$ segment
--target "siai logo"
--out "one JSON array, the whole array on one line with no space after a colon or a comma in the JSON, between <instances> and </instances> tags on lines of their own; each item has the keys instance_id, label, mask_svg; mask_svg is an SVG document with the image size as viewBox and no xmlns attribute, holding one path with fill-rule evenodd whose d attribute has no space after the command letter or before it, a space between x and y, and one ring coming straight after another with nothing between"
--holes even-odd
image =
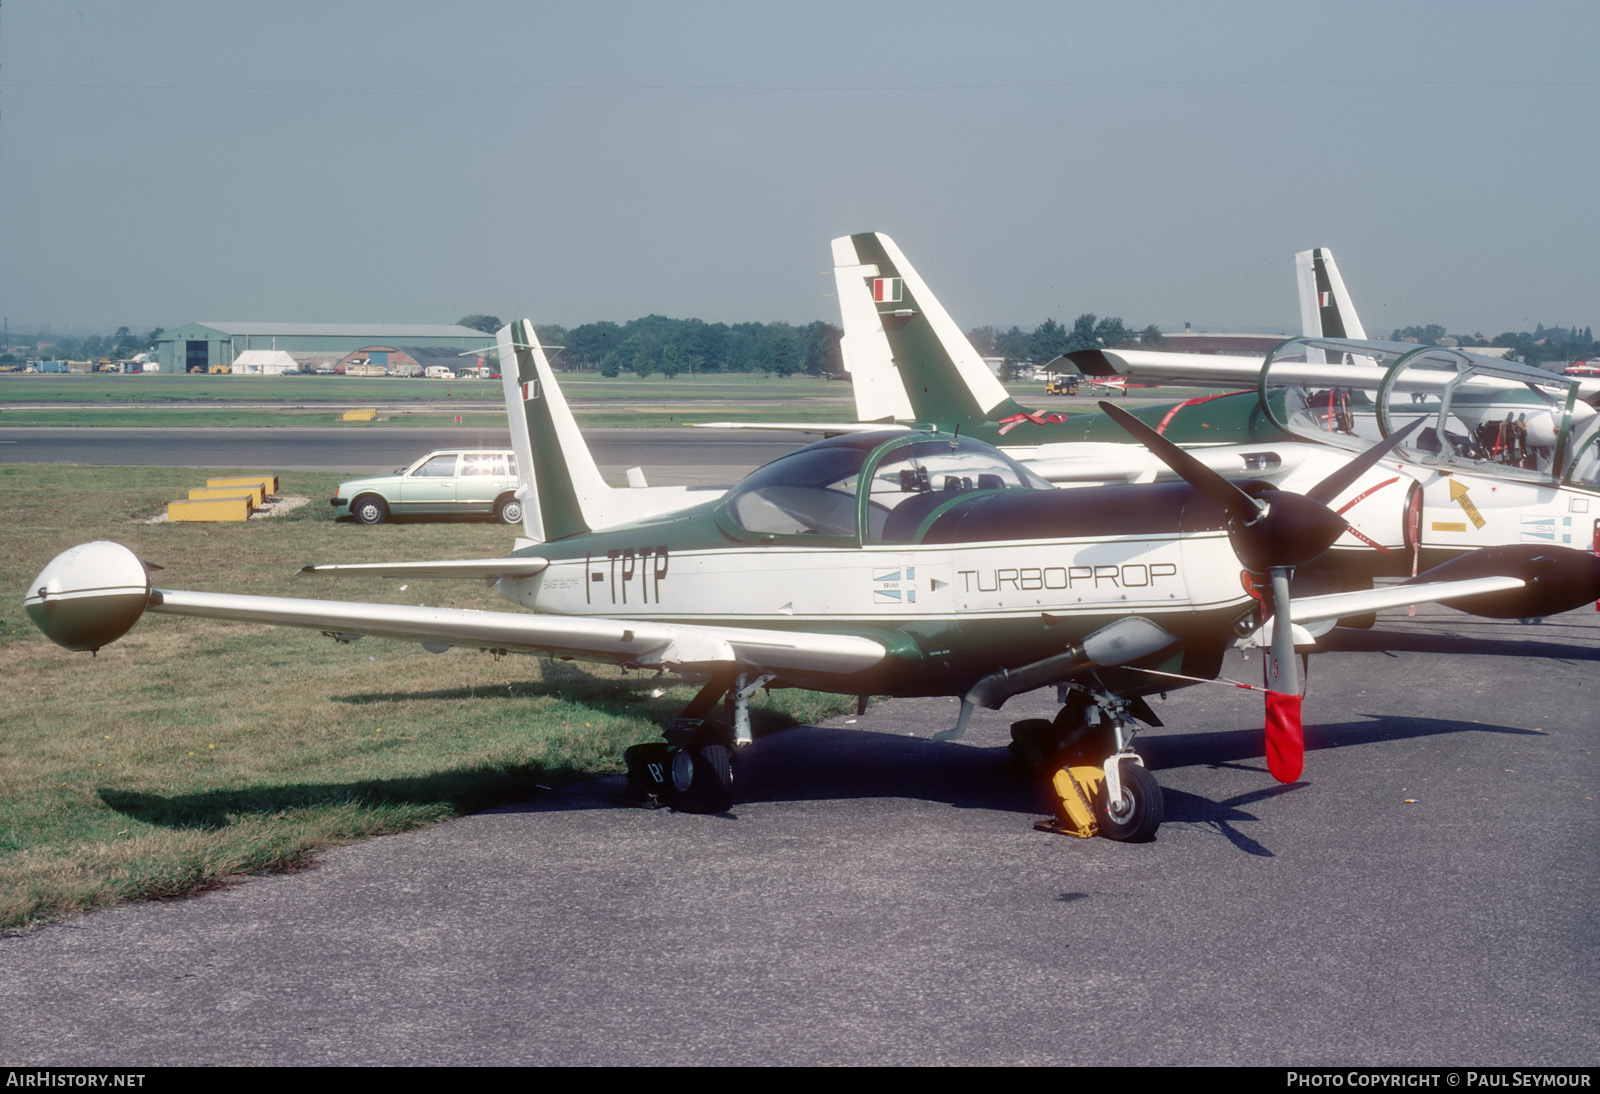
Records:
<instances>
[{"instance_id":1,"label":"siai logo","mask_svg":"<svg viewBox=\"0 0 1600 1094\"><path fill-rule=\"evenodd\" d=\"M912 604L916 603L915 578L915 567L887 571L873 570L872 603L877 604Z\"/></svg>"},{"instance_id":2,"label":"siai logo","mask_svg":"<svg viewBox=\"0 0 1600 1094\"><path fill-rule=\"evenodd\" d=\"M1571 545L1573 536L1572 529L1573 520L1570 516L1563 517L1521 518L1520 523L1520 541L1525 542L1559 542Z\"/></svg>"}]
</instances>

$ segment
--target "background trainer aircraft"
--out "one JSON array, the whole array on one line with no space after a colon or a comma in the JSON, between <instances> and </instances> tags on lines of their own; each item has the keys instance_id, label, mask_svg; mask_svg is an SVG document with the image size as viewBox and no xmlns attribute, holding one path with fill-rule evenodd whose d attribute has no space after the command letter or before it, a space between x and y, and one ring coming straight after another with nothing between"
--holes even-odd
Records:
<instances>
[{"instance_id":1,"label":"background trainer aircraft","mask_svg":"<svg viewBox=\"0 0 1600 1094\"><path fill-rule=\"evenodd\" d=\"M1137 350L1091 351L1069 355L1076 361L1113 360L1119 373L1144 381L1213 382L1236 392L1132 411L1159 433L1188 447L1192 456L1225 475L1259 477L1287 489L1306 489L1357 450L1421 418L1426 424L1347 491L1339 510L1350 517L1351 529L1317 565L1325 580L1344 585L1375 575L1406 575L1475 547L1542 541L1583 548L1600 542L1600 417L1586 400L1600 397L1600 382L1568 377L1460 350L1333 338L1300 338L1279 346L1263 360ZM891 405L883 394L897 378L907 418L988 439L1055 483L1147 481L1171 475L1151 454L1108 436L1106 416L1028 412L1013 401L893 242L881 234L865 233L834 240L835 272L845 326L844 355L856 379L869 375L876 401L860 407L864 413ZM1305 321L1321 329L1364 333L1331 254L1320 248L1296 255Z\"/></svg>"},{"instance_id":2,"label":"background trainer aircraft","mask_svg":"<svg viewBox=\"0 0 1600 1094\"><path fill-rule=\"evenodd\" d=\"M526 652L674 671L705 683L662 743L630 750L636 781L683 810L722 811L732 800L732 751L750 738L747 699L760 686L795 686L853 695L957 695L963 700L957 731L977 704L997 710L1010 696L1055 683L1065 700L1056 721L1030 727L1019 742L1050 769L1064 827L1126 840L1149 838L1161 821L1161 793L1130 744L1140 725L1158 723L1144 696L1214 677L1238 627L1255 628L1262 610L1272 617L1267 760L1277 778L1292 781L1300 772L1299 688L1290 636L1295 625L1399 603L1436 600L1494 615L1542 614L1592 598L1600 588L1600 559L1553 547L1508 548L1465 556L1405 587L1290 600L1287 574L1327 549L1346 525L1327 505L1383 451L1373 448L1302 496L1259 483L1241 490L1136 422L1133 428L1185 481L1062 491L983 442L942 432L910 430L848 435L818 442L759 468L722 498L691 509L598 530L589 527L568 460L547 461L544 446L524 452L529 533L509 557L313 566L308 572L471 577L493 580L501 596L531 611L496 612L199 592L152 587L149 567L121 545L101 542L72 547L48 564L28 589L24 608L44 634L68 649L95 650L125 634L145 611L309 628L343 641L363 635L505 652ZM548 425L549 403L529 350L503 371L509 413ZM515 346L537 347L531 323L504 338ZM709 716L725 696L733 710L731 725ZM1269 588L1270 610L1251 597L1252 587Z\"/></svg>"}]
</instances>

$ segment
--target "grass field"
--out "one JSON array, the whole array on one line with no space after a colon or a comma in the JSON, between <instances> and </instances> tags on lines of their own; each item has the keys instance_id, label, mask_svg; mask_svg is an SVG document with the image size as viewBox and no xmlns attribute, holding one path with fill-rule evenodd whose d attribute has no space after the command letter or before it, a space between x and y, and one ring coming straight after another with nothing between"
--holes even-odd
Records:
<instances>
[{"instance_id":1,"label":"grass field","mask_svg":"<svg viewBox=\"0 0 1600 1094\"><path fill-rule=\"evenodd\" d=\"M541 794L540 786L566 777L619 770L622 749L656 734L689 698L689 688L637 674L458 650L435 656L407 644L369 639L343 646L309 632L152 615L95 657L57 649L34 630L19 606L26 584L60 549L92 539L116 539L159 566L156 584L179 588L496 609L510 607L476 582L296 578L294 569L308 561L417 559L498 555L508 547L506 528L491 524L419 522L366 528L335 522L324 503L339 474L289 473L280 491L319 499L284 518L233 525L141 523L215 471L0 464L7 520L0 525L0 587L9 590L0 613L0 863L0 929L13 929L115 901L187 894L244 873L295 868L326 847L445 819L496 802ZM758 724L812 721L843 708L834 697L776 691L756 714Z\"/></svg>"}]
</instances>

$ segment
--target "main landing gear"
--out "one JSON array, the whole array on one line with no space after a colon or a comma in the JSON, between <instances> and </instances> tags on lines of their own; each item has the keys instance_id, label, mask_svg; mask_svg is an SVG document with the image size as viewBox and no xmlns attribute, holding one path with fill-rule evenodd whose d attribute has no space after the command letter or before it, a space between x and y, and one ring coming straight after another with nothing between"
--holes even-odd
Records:
<instances>
[{"instance_id":1,"label":"main landing gear","mask_svg":"<svg viewBox=\"0 0 1600 1094\"><path fill-rule=\"evenodd\" d=\"M1057 816L1035 825L1042 830L1083 837L1097 835L1123 842L1144 842L1154 837L1164 815L1161 789L1130 744L1140 724L1161 725L1142 698L1125 699L1075 684L1060 688L1063 705L1054 720L1028 719L1013 724L1013 757L1027 769L1045 774L1049 779Z\"/></svg>"},{"instance_id":2,"label":"main landing gear","mask_svg":"<svg viewBox=\"0 0 1600 1094\"><path fill-rule=\"evenodd\" d=\"M736 748L752 740L748 702L753 693L774 678L768 674L751 678L745 674L728 672L712 677L663 733L664 740L630 747L624 754L630 792L652 806L666 806L683 812L712 814L726 812L733 804L734 756ZM713 707L726 696L731 716L726 720L711 717Z\"/></svg>"}]
</instances>

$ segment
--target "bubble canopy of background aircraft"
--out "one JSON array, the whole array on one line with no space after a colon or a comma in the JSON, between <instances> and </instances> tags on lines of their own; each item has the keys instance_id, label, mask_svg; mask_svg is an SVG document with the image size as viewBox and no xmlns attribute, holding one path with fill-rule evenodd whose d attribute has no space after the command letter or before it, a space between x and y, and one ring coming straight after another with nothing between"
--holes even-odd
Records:
<instances>
[{"instance_id":1,"label":"bubble canopy of background aircraft","mask_svg":"<svg viewBox=\"0 0 1600 1094\"><path fill-rule=\"evenodd\" d=\"M1508 477L1596 489L1596 444L1600 437L1600 417L1584 397L1600 393L1592 382L1456 348L1399 343L1302 337L1286 341L1264 357L1256 382L1261 408L1279 429L1305 438L1357 448L1388 436L1420 418L1426 423L1398 450L1421 462L1494 472ZM1293 395L1275 399L1279 391Z\"/></svg>"}]
</instances>

